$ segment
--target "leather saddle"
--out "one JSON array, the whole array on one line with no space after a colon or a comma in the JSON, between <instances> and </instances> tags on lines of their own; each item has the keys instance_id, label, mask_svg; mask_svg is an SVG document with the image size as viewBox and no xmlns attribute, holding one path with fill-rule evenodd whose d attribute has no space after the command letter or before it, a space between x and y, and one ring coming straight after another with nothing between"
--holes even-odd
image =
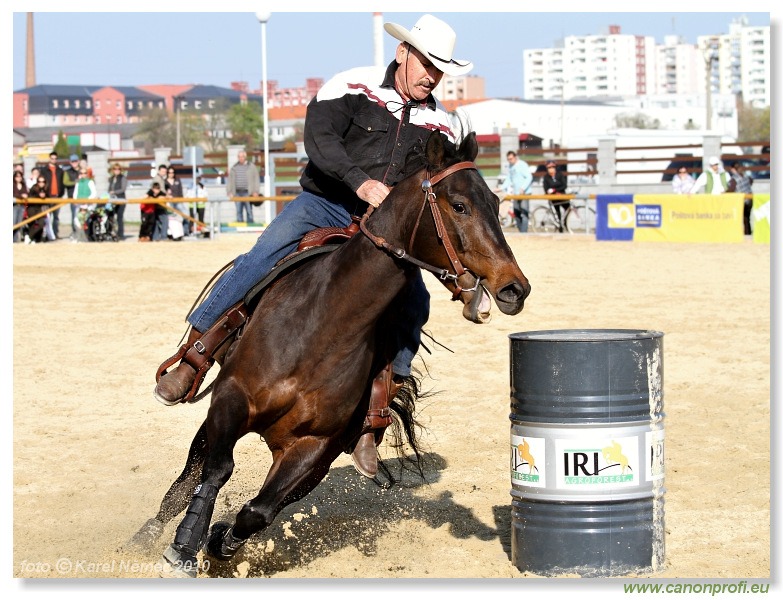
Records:
<instances>
[{"instance_id":1,"label":"leather saddle","mask_svg":"<svg viewBox=\"0 0 783 600\"><path fill-rule=\"evenodd\" d=\"M333 251L360 231L359 225L361 218L352 215L352 223L343 228L333 227L317 228L307 233L300 242L296 251L279 261L268 275L253 286L244 297L244 304L252 311L258 302L263 291L273 282L304 262L316 256Z\"/></svg>"}]
</instances>

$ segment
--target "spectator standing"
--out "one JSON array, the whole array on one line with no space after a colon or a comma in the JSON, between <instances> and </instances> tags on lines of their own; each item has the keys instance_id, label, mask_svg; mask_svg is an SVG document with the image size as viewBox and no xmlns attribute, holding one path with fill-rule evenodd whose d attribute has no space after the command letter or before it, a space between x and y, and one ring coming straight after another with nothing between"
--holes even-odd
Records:
<instances>
[{"instance_id":1,"label":"spectator standing","mask_svg":"<svg viewBox=\"0 0 783 600\"><path fill-rule=\"evenodd\" d=\"M167 197L172 198L183 198L184 194L181 181L177 176L174 167L170 165L167 169L167 173L165 181L165 188ZM172 206L183 213L185 212L185 207L183 201L173 202ZM183 235L189 235L189 229L190 221L183 218ZM170 215L168 219L172 219Z\"/></svg>"},{"instance_id":2,"label":"spectator standing","mask_svg":"<svg viewBox=\"0 0 783 600\"><path fill-rule=\"evenodd\" d=\"M259 173L255 165L247 161L247 153L242 149L238 154L238 162L230 169L227 187L227 194L230 200L238 197L259 196L260 180ZM237 222L253 223L252 206L250 202L236 201ZM243 219L246 215L246 221Z\"/></svg>"},{"instance_id":3,"label":"spectator standing","mask_svg":"<svg viewBox=\"0 0 783 600\"><path fill-rule=\"evenodd\" d=\"M56 152L52 151L49 155L49 163L41 172L47 181L47 185L50 198L60 198L65 196L64 175L63 169L57 164L58 156ZM52 211L49 215L51 225L51 233L55 240L59 235L59 207Z\"/></svg>"},{"instance_id":4,"label":"spectator standing","mask_svg":"<svg viewBox=\"0 0 783 600\"><path fill-rule=\"evenodd\" d=\"M702 193L717 195L734 191L736 187L736 183L726 171L722 169L722 165L720 159L716 156L711 156L708 162L709 168L700 174L690 192L691 194Z\"/></svg>"},{"instance_id":5,"label":"spectator standing","mask_svg":"<svg viewBox=\"0 0 783 600\"><path fill-rule=\"evenodd\" d=\"M674 194L689 194L694 185L695 180L691 174L688 171L686 167L682 166L677 171L672 180L672 190Z\"/></svg>"},{"instance_id":6,"label":"spectator standing","mask_svg":"<svg viewBox=\"0 0 783 600\"><path fill-rule=\"evenodd\" d=\"M503 187L504 192L511 195L518 195L529 194L532 186L533 176L528 164L524 160L520 160L514 151L507 152L508 170L508 174ZM515 224L519 232L524 233L528 232L529 220L529 200L514 199L512 202Z\"/></svg>"},{"instance_id":7,"label":"spectator standing","mask_svg":"<svg viewBox=\"0 0 783 600\"><path fill-rule=\"evenodd\" d=\"M204 222L205 212L205 207L206 205L204 199L208 198L207 192L203 184L202 178L198 176L195 190L192 188L188 190L187 197L198 199L195 203L195 215L193 214L193 210L191 207L190 212L191 216L195 216L200 222ZM203 228L199 225L197 230L202 232Z\"/></svg>"},{"instance_id":8,"label":"spectator standing","mask_svg":"<svg viewBox=\"0 0 783 600\"><path fill-rule=\"evenodd\" d=\"M45 231L45 223L43 218L37 218L28 225L28 237L24 238L26 243L39 243L44 241ZM43 174L39 174L35 182L30 187L28 193L29 199L38 199L43 200L49 197L49 193L47 185L47 181ZM39 214L49 206L45 204L31 203L27 206L27 217L29 218Z\"/></svg>"},{"instance_id":9,"label":"spectator standing","mask_svg":"<svg viewBox=\"0 0 783 600\"><path fill-rule=\"evenodd\" d=\"M556 161L548 161L546 164L546 173L542 180L544 192L549 195L556 194L565 194L567 190L567 179L564 173L558 170ZM570 207L570 201L566 200L552 200L551 202L558 219L558 228L559 232L563 232L564 228L563 219L567 211Z\"/></svg>"},{"instance_id":10,"label":"spectator standing","mask_svg":"<svg viewBox=\"0 0 783 600\"><path fill-rule=\"evenodd\" d=\"M28 197L28 188L22 171L14 169L13 178L13 222L14 226L23 221ZM16 243L22 239L22 228L13 230L13 242Z\"/></svg>"},{"instance_id":11,"label":"spectator standing","mask_svg":"<svg viewBox=\"0 0 783 600\"><path fill-rule=\"evenodd\" d=\"M76 183L74 194L74 200L94 200L98 198L97 190L93 180L90 177L86 166L80 165L79 177ZM94 203L87 202L78 204L76 217L73 224L74 228L74 233L72 237L72 242L84 242L88 241L84 227L86 220L89 216L91 211L94 207Z\"/></svg>"},{"instance_id":12,"label":"spectator standing","mask_svg":"<svg viewBox=\"0 0 783 600\"><path fill-rule=\"evenodd\" d=\"M748 199L747 195L752 195L752 187L753 179L745 173L744 167L740 162L735 162L729 168L730 174L736 185L736 192L745 194L743 215L744 231L745 235L752 235L752 230L750 220L752 209L753 201L752 197Z\"/></svg>"},{"instance_id":13,"label":"spectator standing","mask_svg":"<svg viewBox=\"0 0 783 600\"><path fill-rule=\"evenodd\" d=\"M155 203L141 203L140 208L142 217L138 241L141 242L151 242L157 225L156 214L156 209L159 205ZM165 193L158 181L153 180L150 188L147 193L147 197L157 199L165 197Z\"/></svg>"},{"instance_id":14,"label":"spectator standing","mask_svg":"<svg viewBox=\"0 0 783 600\"><path fill-rule=\"evenodd\" d=\"M69 158L69 164L63 170L63 181L65 192L65 196L70 199L74 199L74 194L75 186L79 176L79 157L75 154L71 154ZM77 207L75 203L70 203L71 221L72 224L76 216Z\"/></svg>"},{"instance_id":15,"label":"spectator standing","mask_svg":"<svg viewBox=\"0 0 783 600\"><path fill-rule=\"evenodd\" d=\"M117 233L120 240L124 240L124 214L126 206L126 198L127 178L123 172L121 166L116 162L112 167L111 175L109 179L108 193L111 200L115 201L119 200L119 202L113 202L115 215L117 220Z\"/></svg>"},{"instance_id":16,"label":"spectator standing","mask_svg":"<svg viewBox=\"0 0 783 600\"><path fill-rule=\"evenodd\" d=\"M152 241L159 241L168 239L169 218L166 206L162 204L155 204L155 225L154 230L151 236ZM157 182L162 193L161 196L165 199L166 193L166 180L168 173L168 167L165 163L158 166L158 173L152 178L152 183Z\"/></svg>"}]
</instances>

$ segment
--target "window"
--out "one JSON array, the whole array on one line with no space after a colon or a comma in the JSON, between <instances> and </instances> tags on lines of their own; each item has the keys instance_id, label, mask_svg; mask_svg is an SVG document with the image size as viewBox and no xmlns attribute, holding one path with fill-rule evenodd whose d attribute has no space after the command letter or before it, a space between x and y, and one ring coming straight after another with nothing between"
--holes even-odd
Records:
<instances>
[{"instance_id":1,"label":"window","mask_svg":"<svg viewBox=\"0 0 783 600\"><path fill-rule=\"evenodd\" d=\"M119 110L122 108L121 100L118 99L116 102L116 109Z\"/></svg>"},{"instance_id":2,"label":"window","mask_svg":"<svg viewBox=\"0 0 783 600\"><path fill-rule=\"evenodd\" d=\"M133 106L133 102L129 100L126 104L127 108L127 110L132 110Z\"/></svg>"},{"instance_id":3,"label":"window","mask_svg":"<svg viewBox=\"0 0 783 600\"><path fill-rule=\"evenodd\" d=\"M59 108L59 103L58 99L53 99L52 102L52 108L56 109Z\"/></svg>"},{"instance_id":4,"label":"window","mask_svg":"<svg viewBox=\"0 0 783 600\"><path fill-rule=\"evenodd\" d=\"M70 108L70 101L67 99L66 98L63 102L63 107L67 109L68 108Z\"/></svg>"},{"instance_id":5,"label":"window","mask_svg":"<svg viewBox=\"0 0 783 600\"><path fill-rule=\"evenodd\" d=\"M209 100L208 103L208 108L213 109L215 108L215 100Z\"/></svg>"},{"instance_id":6,"label":"window","mask_svg":"<svg viewBox=\"0 0 783 600\"><path fill-rule=\"evenodd\" d=\"M90 100L86 100L85 103L85 108L90 109L91 107L91 102Z\"/></svg>"},{"instance_id":7,"label":"window","mask_svg":"<svg viewBox=\"0 0 783 600\"><path fill-rule=\"evenodd\" d=\"M101 101L100 100L96 100L95 103L95 109L98 110L99 110L101 105Z\"/></svg>"},{"instance_id":8,"label":"window","mask_svg":"<svg viewBox=\"0 0 783 600\"><path fill-rule=\"evenodd\" d=\"M201 102L200 100L196 100L195 102L194 100L194 109L200 109L201 107Z\"/></svg>"},{"instance_id":9,"label":"window","mask_svg":"<svg viewBox=\"0 0 783 600\"><path fill-rule=\"evenodd\" d=\"M74 102L74 108L78 109L81 108L81 104L80 100L76 99Z\"/></svg>"}]
</instances>

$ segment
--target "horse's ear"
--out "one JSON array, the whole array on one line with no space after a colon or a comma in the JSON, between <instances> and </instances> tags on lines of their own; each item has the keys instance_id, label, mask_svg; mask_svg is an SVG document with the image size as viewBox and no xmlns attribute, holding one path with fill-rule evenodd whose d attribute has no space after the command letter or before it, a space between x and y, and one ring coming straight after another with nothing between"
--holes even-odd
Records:
<instances>
[{"instance_id":1,"label":"horse's ear","mask_svg":"<svg viewBox=\"0 0 783 600\"><path fill-rule=\"evenodd\" d=\"M431 168L438 169L444 164L445 148L442 134L438 131L432 131L429 136L426 146L425 151L427 163Z\"/></svg>"},{"instance_id":2,"label":"horse's ear","mask_svg":"<svg viewBox=\"0 0 783 600\"><path fill-rule=\"evenodd\" d=\"M478 154L479 148L475 132L470 132L461 143L459 147L459 155L466 161L474 162Z\"/></svg>"}]
</instances>

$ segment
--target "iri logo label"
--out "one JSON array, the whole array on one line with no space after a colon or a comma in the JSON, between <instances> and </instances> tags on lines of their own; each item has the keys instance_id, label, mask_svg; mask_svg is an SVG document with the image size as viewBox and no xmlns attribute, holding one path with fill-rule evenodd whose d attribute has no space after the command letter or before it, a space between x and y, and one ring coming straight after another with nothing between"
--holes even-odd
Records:
<instances>
[{"instance_id":1,"label":"iri logo label","mask_svg":"<svg viewBox=\"0 0 783 600\"><path fill-rule=\"evenodd\" d=\"M665 468L664 437L664 429L648 431L645 435L646 441L646 450L648 455L646 461L647 471L646 481L655 481L663 478Z\"/></svg>"},{"instance_id":2,"label":"iri logo label","mask_svg":"<svg viewBox=\"0 0 783 600\"><path fill-rule=\"evenodd\" d=\"M608 228L622 228L626 229L634 227L635 219L635 208L633 204L627 203L608 203L607 208Z\"/></svg>"},{"instance_id":3,"label":"iri logo label","mask_svg":"<svg viewBox=\"0 0 783 600\"><path fill-rule=\"evenodd\" d=\"M545 460L545 440L541 438L535 438L518 436L511 434L511 476L512 484L522 485L532 487L545 487L545 474L544 470Z\"/></svg>"},{"instance_id":4,"label":"iri logo label","mask_svg":"<svg viewBox=\"0 0 783 600\"><path fill-rule=\"evenodd\" d=\"M640 484L639 469L638 442L637 437L623 437L625 438L559 439L555 442L556 450L558 479L557 488L583 489L587 487L598 489L623 488Z\"/></svg>"}]
</instances>

